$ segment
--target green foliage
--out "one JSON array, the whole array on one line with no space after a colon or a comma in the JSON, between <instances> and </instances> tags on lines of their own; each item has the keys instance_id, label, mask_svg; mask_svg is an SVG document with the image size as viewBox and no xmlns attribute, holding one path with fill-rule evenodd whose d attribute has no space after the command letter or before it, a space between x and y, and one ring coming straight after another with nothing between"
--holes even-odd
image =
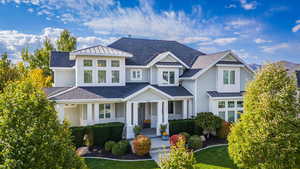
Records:
<instances>
[{"instance_id":1,"label":"green foliage","mask_svg":"<svg viewBox=\"0 0 300 169\"><path fill-rule=\"evenodd\" d=\"M51 43L50 39L46 38L43 44L43 47L34 51L33 55L29 53L28 49L23 49L21 55L23 60L29 63L29 65L31 69L38 68L42 69L45 74L46 75L50 76L51 75L51 71L49 67L50 63L49 64L50 59L50 55L52 50L54 50L54 48L52 44Z\"/></svg>"},{"instance_id":2,"label":"green foliage","mask_svg":"<svg viewBox=\"0 0 300 169\"><path fill-rule=\"evenodd\" d=\"M131 146L129 141L127 140L120 140L122 141L118 141L122 144L127 145L126 153L130 152L131 150Z\"/></svg>"},{"instance_id":3,"label":"green foliage","mask_svg":"<svg viewBox=\"0 0 300 169\"><path fill-rule=\"evenodd\" d=\"M76 45L77 41L75 37L71 36L71 33L67 30L63 30L65 31L62 31L59 38L56 42L58 51L61 51L68 52L72 51L76 49Z\"/></svg>"},{"instance_id":4,"label":"green foliage","mask_svg":"<svg viewBox=\"0 0 300 169\"><path fill-rule=\"evenodd\" d=\"M228 134L229 136L231 125L231 123L224 121L223 120L221 127L217 129L217 136L222 139L227 139Z\"/></svg>"},{"instance_id":5,"label":"green foliage","mask_svg":"<svg viewBox=\"0 0 300 169\"><path fill-rule=\"evenodd\" d=\"M85 145L84 142L84 136L86 132L85 130L87 129L84 127L72 127L70 128L72 137L72 141L77 148L80 147L81 147Z\"/></svg>"},{"instance_id":6,"label":"green foliage","mask_svg":"<svg viewBox=\"0 0 300 169\"><path fill-rule=\"evenodd\" d=\"M138 125L136 125L136 127L135 125L133 129L135 136L136 136L140 134L142 129L142 127Z\"/></svg>"},{"instance_id":7,"label":"green foliage","mask_svg":"<svg viewBox=\"0 0 300 169\"><path fill-rule=\"evenodd\" d=\"M50 168L87 168L83 162L75 153L75 148L72 146L70 133L67 124L61 125L57 118L57 112L55 111L53 103L49 101L44 94L44 92L37 88L29 81L17 81L19 82L10 83L0 95L0 168L21 168L25 169L34 168L39 168L43 169Z\"/></svg>"},{"instance_id":8,"label":"green foliage","mask_svg":"<svg viewBox=\"0 0 300 169\"><path fill-rule=\"evenodd\" d=\"M105 148L104 146L105 151L110 152L112 151L112 147L117 143L114 141L107 141L105 144Z\"/></svg>"},{"instance_id":9,"label":"green foliage","mask_svg":"<svg viewBox=\"0 0 300 169\"><path fill-rule=\"evenodd\" d=\"M84 145L90 148L92 148L93 145L94 147L94 133L92 129L91 131L89 127L86 131L86 134L84 136Z\"/></svg>"},{"instance_id":10,"label":"green foliage","mask_svg":"<svg viewBox=\"0 0 300 169\"><path fill-rule=\"evenodd\" d=\"M186 141L188 141L191 135L189 133L185 132L183 132L179 133L179 134L184 136Z\"/></svg>"},{"instance_id":11,"label":"green foliage","mask_svg":"<svg viewBox=\"0 0 300 169\"><path fill-rule=\"evenodd\" d=\"M300 134L299 130L300 126L300 119L295 117L300 113L299 104L296 98L296 87L294 79L288 75L283 66L275 64L268 64L261 71L257 73L254 80L248 84L244 98L244 114L236 124L234 124L228 137L229 145L229 153L231 157L238 166L242 168L265 169L274 168L282 169L287 168L296 168L296 155L300 150Z\"/></svg>"},{"instance_id":12,"label":"green foliage","mask_svg":"<svg viewBox=\"0 0 300 169\"><path fill-rule=\"evenodd\" d=\"M128 144L125 142L121 142L121 141L113 145L112 150L112 154L118 156L125 155L127 153L128 149Z\"/></svg>"},{"instance_id":13,"label":"green foliage","mask_svg":"<svg viewBox=\"0 0 300 169\"><path fill-rule=\"evenodd\" d=\"M197 134L202 134L202 129L196 127L195 124L195 120L193 119L184 119L180 120L170 120L169 123L169 131L170 135L178 134L178 133L182 132L186 132L190 134L190 135Z\"/></svg>"},{"instance_id":14,"label":"green foliage","mask_svg":"<svg viewBox=\"0 0 300 169\"><path fill-rule=\"evenodd\" d=\"M184 141L180 140L176 145L171 146L170 152L169 155L161 156L160 159L160 165L161 169L194 169L194 166L193 166L196 162L195 158L194 157L193 152L188 152L186 149Z\"/></svg>"},{"instance_id":15,"label":"green foliage","mask_svg":"<svg viewBox=\"0 0 300 169\"><path fill-rule=\"evenodd\" d=\"M195 125L201 128L205 131L209 133L213 131L214 131L221 126L222 120L222 119L217 116L213 115L213 113L209 112L202 112L197 114L195 122Z\"/></svg>"},{"instance_id":16,"label":"green foliage","mask_svg":"<svg viewBox=\"0 0 300 169\"><path fill-rule=\"evenodd\" d=\"M201 136L195 135L193 135L193 137L192 135L188 141L188 147L191 149L195 150L201 148L203 144L202 145L202 141L200 137Z\"/></svg>"},{"instance_id":17,"label":"green foliage","mask_svg":"<svg viewBox=\"0 0 300 169\"><path fill-rule=\"evenodd\" d=\"M94 146L98 146L103 147L105 143L106 142L110 140L114 141L118 141L122 139L122 135L124 124L122 123L117 122L114 122L110 123L104 123L98 124L91 126L81 127L77 127L71 128L73 138L73 142L77 148L78 147L85 145L84 140L84 135L87 134L91 134L93 139L92 141L92 145Z\"/></svg>"}]
</instances>

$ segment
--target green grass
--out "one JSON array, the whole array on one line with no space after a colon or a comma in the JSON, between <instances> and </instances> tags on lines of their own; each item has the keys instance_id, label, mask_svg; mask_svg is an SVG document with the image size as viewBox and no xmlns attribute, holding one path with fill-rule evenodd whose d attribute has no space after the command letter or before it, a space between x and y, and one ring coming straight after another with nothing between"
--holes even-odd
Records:
<instances>
[{"instance_id":1,"label":"green grass","mask_svg":"<svg viewBox=\"0 0 300 169\"><path fill-rule=\"evenodd\" d=\"M211 148L195 153L195 158L196 156L197 163L195 166L202 169L237 169L236 165L233 162L230 158L228 153L227 146L220 146L222 147L217 147Z\"/></svg>"},{"instance_id":2,"label":"green grass","mask_svg":"<svg viewBox=\"0 0 300 169\"><path fill-rule=\"evenodd\" d=\"M151 160L147 161L128 162L126 162L114 161L110 160L94 159L85 159L86 164L87 164L90 169L153 169L158 168L157 164L155 163L156 162Z\"/></svg>"}]
</instances>

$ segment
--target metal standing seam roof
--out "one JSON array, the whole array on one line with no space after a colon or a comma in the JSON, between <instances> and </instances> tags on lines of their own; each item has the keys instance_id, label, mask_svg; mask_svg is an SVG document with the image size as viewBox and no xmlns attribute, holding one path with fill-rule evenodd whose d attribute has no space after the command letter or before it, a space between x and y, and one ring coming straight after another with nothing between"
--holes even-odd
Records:
<instances>
[{"instance_id":1,"label":"metal standing seam roof","mask_svg":"<svg viewBox=\"0 0 300 169\"><path fill-rule=\"evenodd\" d=\"M126 83L126 85L124 86L102 86L94 87L96 86L81 87L77 87L64 93L58 95L49 99L53 100L57 100L90 99L100 99L105 98L109 99L118 98L122 99L125 98L138 91L151 84L147 83ZM171 96L192 96L192 94L186 89L180 86L165 86L165 87L154 85L150 85L161 91ZM45 91L47 95L47 91L54 90L53 88L49 88L45 89ZM49 95L48 96L48 97L53 96L55 95L53 94ZM59 91L62 92L64 91Z\"/></svg>"},{"instance_id":2,"label":"metal standing seam roof","mask_svg":"<svg viewBox=\"0 0 300 169\"><path fill-rule=\"evenodd\" d=\"M72 56L79 55L85 55L94 56L92 55L99 56L119 56L132 57L132 54L127 52L112 48L100 45L96 45L98 46L94 46L82 49L77 50L70 52L71 57Z\"/></svg>"},{"instance_id":3,"label":"metal standing seam roof","mask_svg":"<svg viewBox=\"0 0 300 169\"><path fill-rule=\"evenodd\" d=\"M223 92L211 91L207 91L207 94L212 97L240 97L244 95L242 94L246 91L236 92Z\"/></svg>"}]
</instances>

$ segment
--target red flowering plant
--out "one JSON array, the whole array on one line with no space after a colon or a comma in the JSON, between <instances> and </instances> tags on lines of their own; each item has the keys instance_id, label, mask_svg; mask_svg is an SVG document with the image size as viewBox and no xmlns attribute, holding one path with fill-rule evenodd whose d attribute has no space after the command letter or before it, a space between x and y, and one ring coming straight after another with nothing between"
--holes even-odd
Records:
<instances>
[{"instance_id":1,"label":"red flowering plant","mask_svg":"<svg viewBox=\"0 0 300 169\"><path fill-rule=\"evenodd\" d=\"M176 146L179 141L182 140L185 144L186 140L185 136L178 134L176 134L171 136L169 142L170 140L170 144L173 146Z\"/></svg>"}]
</instances>

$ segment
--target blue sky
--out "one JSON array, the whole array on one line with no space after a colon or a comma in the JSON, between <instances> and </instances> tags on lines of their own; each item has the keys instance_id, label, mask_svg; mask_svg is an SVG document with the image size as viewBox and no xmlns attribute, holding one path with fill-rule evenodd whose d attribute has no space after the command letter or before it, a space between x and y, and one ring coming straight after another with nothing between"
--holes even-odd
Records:
<instances>
[{"instance_id":1,"label":"blue sky","mask_svg":"<svg viewBox=\"0 0 300 169\"><path fill-rule=\"evenodd\" d=\"M78 48L99 44L106 45L121 37L130 35L137 38L175 40L197 49L206 53L211 53L230 49L249 63L261 63L280 60L286 60L300 63L300 14L299 9L300 1L294 0L283 1L278 0L174 0L54 0L0 0L0 53L8 52L11 58L16 61L20 59L20 52L22 48L27 47L32 51L41 46L44 39L48 36L54 43L62 29L69 29L78 39Z\"/></svg>"}]
</instances>

